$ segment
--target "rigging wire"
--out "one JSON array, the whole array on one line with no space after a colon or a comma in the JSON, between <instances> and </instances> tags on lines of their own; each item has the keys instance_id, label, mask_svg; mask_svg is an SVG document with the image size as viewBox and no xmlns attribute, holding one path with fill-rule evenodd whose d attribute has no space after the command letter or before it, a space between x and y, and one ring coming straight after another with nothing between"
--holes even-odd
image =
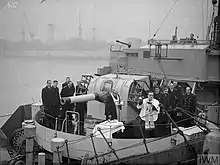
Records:
<instances>
[{"instance_id":1,"label":"rigging wire","mask_svg":"<svg viewBox=\"0 0 220 165\"><path fill-rule=\"evenodd\" d=\"M201 19L202 27L202 40L204 40L204 8L203 10L204 6L204 0L202 0L201 13L202 17L201 15L202 19L201 17L202 21Z\"/></svg>"},{"instance_id":2,"label":"rigging wire","mask_svg":"<svg viewBox=\"0 0 220 165\"><path fill-rule=\"evenodd\" d=\"M165 21L168 17L172 10L175 6L178 1L179 0L175 0L174 4L172 6L166 15L158 29L156 31L152 38L153 40L154 38L157 34L161 28Z\"/></svg>"},{"instance_id":3,"label":"rigging wire","mask_svg":"<svg viewBox=\"0 0 220 165\"><path fill-rule=\"evenodd\" d=\"M206 0L206 28L208 28L209 24L208 26L209 18L209 9L208 4L209 6L208 0Z\"/></svg>"},{"instance_id":4,"label":"rigging wire","mask_svg":"<svg viewBox=\"0 0 220 165\"><path fill-rule=\"evenodd\" d=\"M4 114L6 115L1 115L0 118L2 118L7 117L13 115L11 114Z\"/></svg>"},{"instance_id":5,"label":"rigging wire","mask_svg":"<svg viewBox=\"0 0 220 165\"><path fill-rule=\"evenodd\" d=\"M216 10L214 5L213 4L210 8L212 9L210 9L209 18L209 22L210 22L208 26L208 30L206 36L207 37L206 40L207 40L211 39L209 38L210 36L210 32L213 27L212 27L215 15Z\"/></svg>"}]
</instances>

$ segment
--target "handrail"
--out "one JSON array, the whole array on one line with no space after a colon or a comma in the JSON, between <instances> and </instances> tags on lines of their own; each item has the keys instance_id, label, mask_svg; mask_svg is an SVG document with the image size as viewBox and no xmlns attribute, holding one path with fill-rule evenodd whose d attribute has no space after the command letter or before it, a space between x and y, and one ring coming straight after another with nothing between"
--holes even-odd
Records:
<instances>
[{"instance_id":1,"label":"handrail","mask_svg":"<svg viewBox=\"0 0 220 165\"><path fill-rule=\"evenodd\" d=\"M57 135L58 123L58 118L56 118L55 125L55 132L54 136L56 139Z\"/></svg>"},{"instance_id":2,"label":"handrail","mask_svg":"<svg viewBox=\"0 0 220 165\"><path fill-rule=\"evenodd\" d=\"M104 139L108 146L111 150L112 153L114 154L118 161L120 161L120 159L116 153L115 149L113 148L112 147L109 143L104 135L101 130L101 128L98 128L98 130Z\"/></svg>"},{"instance_id":3,"label":"handrail","mask_svg":"<svg viewBox=\"0 0 220 165\"><path fill-rule=\"evenodd\" d=\"M64 132L64 125L67 119L65 118L62 123L61 131Z\"/></svg>"},{"instance_id":4,"label":"handrail","mask_svg":"<svg viewBox=\"0 0 220 165\"><path fill-rule=\"evenodd\" d=\"M74 134L76 134L78 128L78 134L80 134L80 123L79 125L80 121L79 123L80 119L80 114L78 112L72 111L66 111L65 113L65 117L66 121L65 119L66 124L65 131L67 134L68 128L67 130L68 126L68 121L67 123L68 119L68 113L75 114L77 115L77 120L75 121Z\"/></svg>"},{"instance_id":5,"label":"handrail","mask_svg":"<svg viewBox=\"0 0 220 165\"><path fill-rule=\"evenodd\" d=\"M160 39L156 40L154 39L148 40L148 44L155 45L160 44L164 45L163 44L173 45L178 44L182 44L180 45L185 44L192 44L191 40L188 38L181 38L183 39L175 40L175 43L172 43L173 40ZM208 45L210 44L210 40L195 40L196 44L199 45L205 45L209 44Z\"/></svg>"}]
</instances>

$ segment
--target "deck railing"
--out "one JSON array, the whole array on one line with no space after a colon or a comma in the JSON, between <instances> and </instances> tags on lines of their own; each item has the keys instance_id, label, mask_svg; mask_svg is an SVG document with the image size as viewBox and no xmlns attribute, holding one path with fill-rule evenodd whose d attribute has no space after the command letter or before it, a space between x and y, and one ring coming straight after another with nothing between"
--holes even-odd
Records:
<instances>
[{"instance_id":1,"label":"deck railing","mask_svg":"<svg viewBox=\"0 0 220 165\"><path fill-rule=\"evenodd\" d=\"M198 45L209 45L211 44L211 40L191 40L188 38L182 38L184 39L177 40L173 41L175 40L153 40L155 39L148 40L148 45L193 45L191 44ZM124 48L129 49L127 46L117 44L113 44L111 45L110 46L110 51L118 51L122 52ZM131 44L132 46L132 43Z\"/></svg>"}]
</instances>

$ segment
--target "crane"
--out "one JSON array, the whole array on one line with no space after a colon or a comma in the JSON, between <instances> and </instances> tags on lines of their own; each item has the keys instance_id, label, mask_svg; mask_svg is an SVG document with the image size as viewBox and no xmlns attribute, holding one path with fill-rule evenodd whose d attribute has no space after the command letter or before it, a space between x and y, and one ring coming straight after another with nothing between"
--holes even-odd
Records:
<instances>
[{"instance_id":1,"label":"crane","mask_svg":"<svg viewBox=\"0 0 220 165\"><path fill-rule=\"evenodd\" d=\"M24 41L26 32L25 27L27 28L27 34L28 40L32 41L34 39L35 35L32 31L31 33L29 22L27 18L26 12L23 12L22 15L22 33L21 31L22 35L22 38Z\"/></svg>"}]
</instances>

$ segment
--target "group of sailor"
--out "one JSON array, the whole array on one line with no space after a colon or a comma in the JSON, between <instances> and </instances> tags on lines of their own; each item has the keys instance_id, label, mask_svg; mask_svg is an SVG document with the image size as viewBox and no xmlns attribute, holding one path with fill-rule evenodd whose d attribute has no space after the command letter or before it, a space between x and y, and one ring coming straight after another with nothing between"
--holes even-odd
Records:
<instances>
[{"instance_id":1,"label":"group of sailor","mask_svg":"<svg viewBox=\"0 0 220 165\"><path fill-rule=\"evenodd\" d=\"M192 43L197 44L197 40L194 38L194 34L192 33L190 33L190 37L188 38L187 36L183 43ZM178 42L177 37L178 36L174 35L172 37L172 41L171 39L170 44L177 44Z\"/></svg>"},{"instance_id":2,"label":"group of sailor","mask_svg":"<svg viewBox=\"0 0 220 165\"><path fill-rule=\"evenodd\" d=\"M189 86L185 88L185 92L183 94L182 91L182 87L175 81L174 81L169 84L169 86L166 85L162 87L157 86L154 86L154 91L149 91L148 94L147 98L143 99L144 98L139 98L139 103L138 101L137 107L140 111L139 116L140 119L142 124L145 123L145 129L151 129L155 128L155 124L153 123L161 123L159 124L165 123L163 124L170 122L167 115L165 115L164 110L165 110L169 113L171 117L175 122L179 121L178 126L188 127L192 126L192 120L185 114L178 110L179 107L189 112L194 114L196 110L196 99L195 95L191 93L191 89Z\"/></svg>"},{"instance_id":3,"label":"group of sailor","mask_svg":"<svg viewBox=\"0 0 220 165\"><path fill-rule=\"evenodd\" d=\"M75 94L75 91L77 91L79 87L80 89L80 84L78 81L77 83L76 89L73 83L70 79L70 77L66 77L66 81L62 84L62 88L60 93L59 94L58 81L56 80L54 80L52 85L52 81L51 80L47 80L47 85L42 90L42 100L44 111L47 115L46 115L48 120L47 121L48 126L54 128L55 124L55 118L64 119L66 114L66 111L73 111L75 107L75 109L80 115L80 121L83 121L84 119L84 111L81 111L86 109L86 103L70 104L61 105L60 98L65 97L70 97L76 95L78 95L78 93ZM81 132L83 132L83 123L81 123L80 130L81 128ZM69 115L69 119L71 120L73 116Z\"/></svg>"}]
</instances>

